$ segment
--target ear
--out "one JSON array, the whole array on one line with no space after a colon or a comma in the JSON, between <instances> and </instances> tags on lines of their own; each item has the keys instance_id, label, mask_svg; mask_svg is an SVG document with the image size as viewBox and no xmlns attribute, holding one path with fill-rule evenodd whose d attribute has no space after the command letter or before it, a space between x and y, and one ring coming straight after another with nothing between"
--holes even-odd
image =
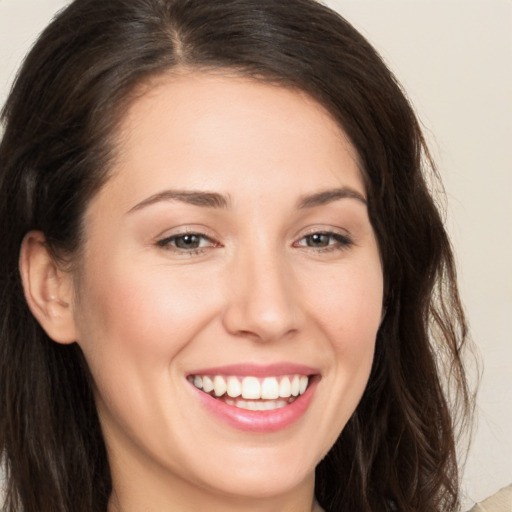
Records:
<instances>
[{"instance_id":1,"label":"ear","mask_svg":"<svg viewBox=\"0 0 512 512\"><path fill-rule=\"evenodd\" d=\"M49 252L44 234L39 231L31 231L25 237L22 243L20 254L19 265L26 300L32 313L51 339L59 343L66 344L73 343L76 339L76 330L72 307L73 291L73 282L71 273L63 271Z\"/></svg>"}]
</instances>

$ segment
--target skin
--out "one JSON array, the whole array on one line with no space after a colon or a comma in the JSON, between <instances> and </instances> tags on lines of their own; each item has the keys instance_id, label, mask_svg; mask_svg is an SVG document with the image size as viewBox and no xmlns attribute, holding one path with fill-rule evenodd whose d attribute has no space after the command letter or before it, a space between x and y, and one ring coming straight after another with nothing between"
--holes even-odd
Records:
<instances>
[{"instance_id":1,"label":"skin","mask_svg":"<svg viewBox=\"0 0 512 512\"><path fill-rule=\"evenodd\" d=\"M57 342L79 342L90 367L113 475L112 511L319 511L314 501L314 469L335 441L358 404L369 376L382 309L383 279L378 247L364 201L365 191L355 151L334 119L317 103L303 93L238 77L184 72L162 78L134 101L121 124L118 153L111 178L91 202L85 215L85 245L79 271L70 276L42 263L30 271L31 262L44 262L44 249L37 233L26 239L22 268L25 282L40 278L47 302L55 308L41 323ZM287 362L314 366L322 376L308 410L298 421L281 431L265 434L237 430L210 414L195 397L195 390L185 377L194 369L247 362L261 364ZM168 190L220 193L228 203L222 207L202 206L175 199L146 200ZM342 188L362 197L342 197L299 208L300 200L313 193ZM184 231L202 234L197 252L176 247ZM313 243L312 233L329 233L318 246Z\"/></svg>"}]
</instances>

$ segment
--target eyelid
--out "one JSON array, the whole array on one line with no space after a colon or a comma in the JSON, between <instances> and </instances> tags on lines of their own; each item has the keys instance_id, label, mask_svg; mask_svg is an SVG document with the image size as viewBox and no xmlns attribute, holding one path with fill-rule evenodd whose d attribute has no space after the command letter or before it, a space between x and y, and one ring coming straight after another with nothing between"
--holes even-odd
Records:
<instances>
[{"instance_id":1,"label":"eyelid","mask_svg":"<svg viewBox=\"0 0 512 512\"><path fill-rule=\"evenodd\" d=\"M183 255L191 255L203 253L213 248L218 248L222 246L217 237L212 236L207 228L203 226L198 227L194 226L183 226L158 237L157 236L155 243L158 247ZM347 230L331 226L312 226L296 236L292 246L298 248L318 252L324 252L346 250L355 244L353 238ZM189 248L175 246L172 242L188 235L194 235L208 242L206 246L193 247ZM326 235L335 240L335 243L328 243L328 245L315 247L301 243L307 238L318 234L319 235Z\"/></svg>"},{"instance_id":2,"label":"eyelid","mask_svg":"<svg viewBox=\"0 0 512 512\"><path fill-rule=\"evenodd\" d=\"M346 230L329 226L315 226L307 229L307 231L300 234L292 245L303 249L318 252L325 252L339 250L345 250L354 245L355 243L353 238L350 233ZM330 244L324 247L316 247L299 244L306 238L318 234L328 235L338 241L336 242L338 243Z\"/></svg>"},{"instance_id":3,"label":"eyelid","mask_svg":"<svg viewBox=\"0 0 512 512\"><path fill-rule=\"evenodd\" d=\"M175 237L190 235L199 235L204 237L215 241L219 237L212 230L204 225L200 224L182 224L166 229L162 231L154 237L155 242L158 243L158 241Z\"/></svg>"},{"instance_id":4,"label":"eyelid","mask_svg":"<svg viewBox=\"0 0 512 512\"><path fill-rule=\"evenodd\" d=\"M208 233L209 230L203 227L186 226L182 226L170 232L168 230L165 235L161 235L156 238L155 245L163 249L180 254L187 255L192 255L202 253L212 248L220 247L222 246L215 237ZM172 241L180 238L181 237L185 237L194 235L210 242L207 246L192 248L189 249L177 247L171 244Z\"/></svg>"},{"instance_id":5,"label":"eyelid","mask_svg":"<svg viewBox=\"0 0 512 512\"><path fill-rule=\"evenodd\" d=\"M346 229L340 227L329 225L323 225L311 225L304 228L297 232L294 238L296 240L304 238L304 237L316 234L328 234L341 236L348 239L353 239L351 233Z\"/></svg>"},{"instance_id":6,"label":"eyelid","mask_svg":"<svg viewBox=\"0 0 512 512\"><path fill-rule=\"evenodd\" d=\"M212 239L206 235L196 232L184 232L186 233L181 233L170 235L161 239L157 240L157 245L163 246L165 245L170 241L182 238L182 237L191 236L196 236L199 238L201 238L209 241L212 242L212 245L216 243Z\"/></svg>"}]
</instances>

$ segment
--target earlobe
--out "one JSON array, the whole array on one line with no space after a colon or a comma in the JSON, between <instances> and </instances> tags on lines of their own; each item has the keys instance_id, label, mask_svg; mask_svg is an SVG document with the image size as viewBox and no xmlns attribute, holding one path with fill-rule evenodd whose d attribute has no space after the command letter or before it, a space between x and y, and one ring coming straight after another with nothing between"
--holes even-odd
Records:
<instances>
[{"instance_id":1,"label":"earlobe","mask_svg":"<svg viewBox=\"0 0 512 512\"><path fill-rule=\"evenodd\" d=\"M51 339L59 343L68 344L76 341L76 330L72 307L73 287L71 274L62 270L48 250L44 234L39 231L31 231L25 237L22 243L19 262L19 267L26 299L32 313Z\"/></svg>"}]
</instances>

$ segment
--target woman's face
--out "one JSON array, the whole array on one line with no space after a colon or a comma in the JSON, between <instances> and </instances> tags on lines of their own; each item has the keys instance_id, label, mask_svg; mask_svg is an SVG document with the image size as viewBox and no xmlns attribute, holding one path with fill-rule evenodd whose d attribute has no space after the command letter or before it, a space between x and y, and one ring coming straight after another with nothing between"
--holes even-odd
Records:
<instances>
[{"instance_id":1,"label":"woman's face","mask_svg":"<svg viewBox=\"0 0 512 512\"><path fill-rule=\"evenodd\" d=\"M381 321L383 284L379 252L365 202L365 190L354 149L336 123L321 106L302 93L241 78L195 73L163 78L132 104L121 126L119 148L112 177L91 202L85 216L86 246L78 277L74 315L78 337L93 376L98 409L110 457L115 486L129 486L132 480L145 496L157 487L208 492L217 496L270 497L313 486L315 466L330 449L356 407L366 385L372 363L376 333Z\"/></svg>"}]
</instances>

